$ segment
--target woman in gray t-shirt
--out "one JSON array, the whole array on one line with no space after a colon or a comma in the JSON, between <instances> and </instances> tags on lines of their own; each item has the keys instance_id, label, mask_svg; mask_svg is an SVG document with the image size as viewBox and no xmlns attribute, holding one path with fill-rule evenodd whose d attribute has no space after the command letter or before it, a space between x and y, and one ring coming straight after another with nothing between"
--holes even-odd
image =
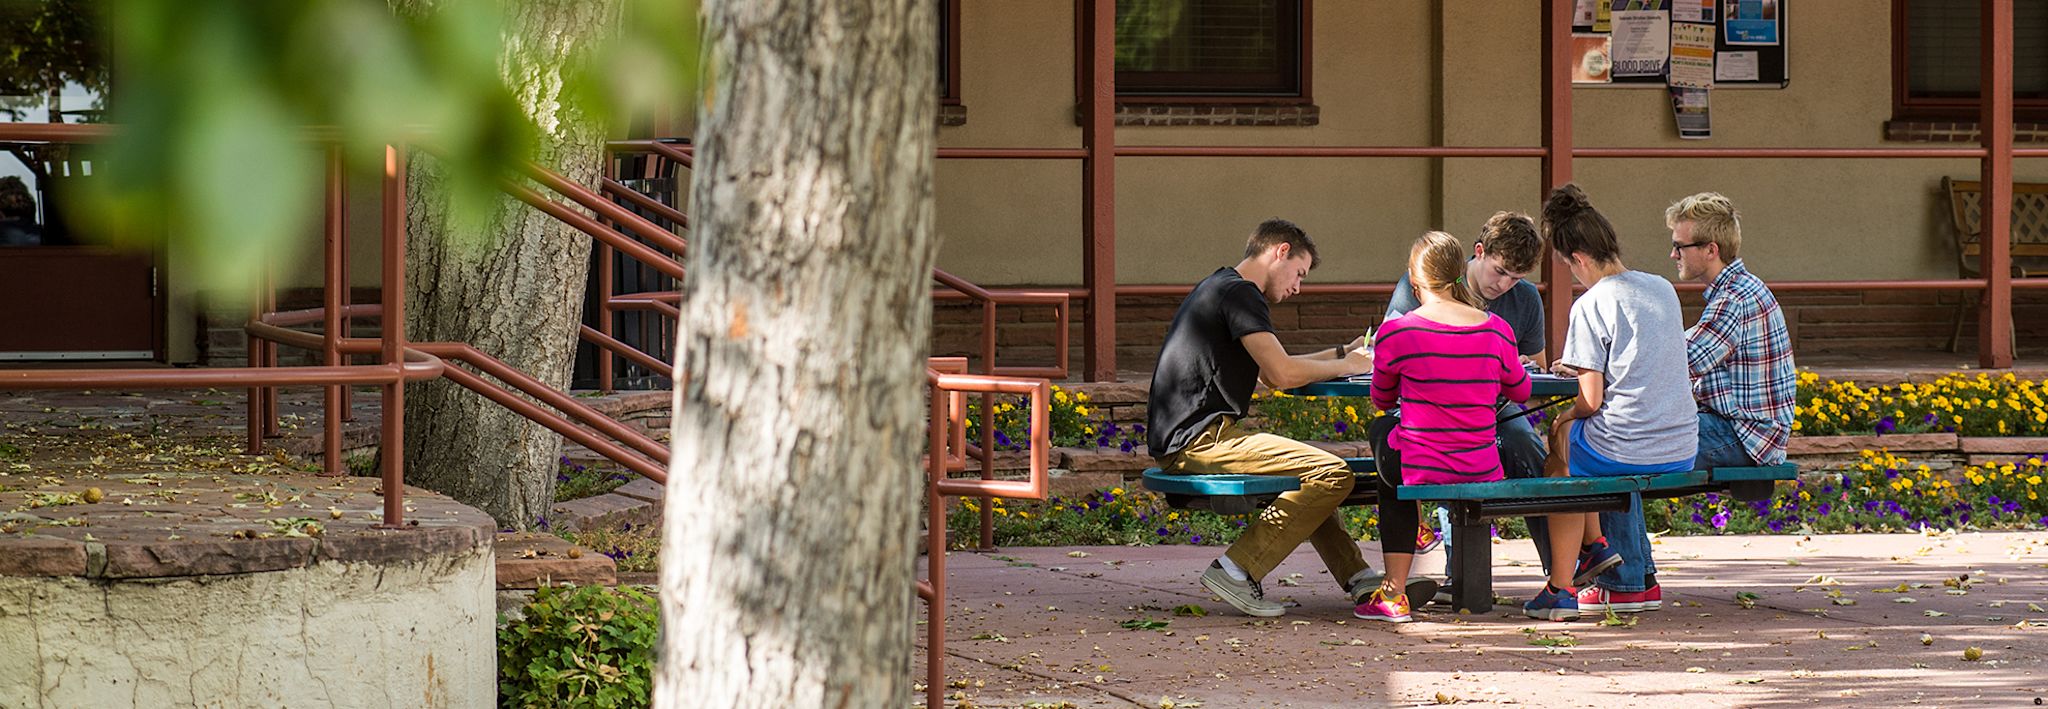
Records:
<instances>
[{"instance_id":1,"label":"woman in gray t-shirt","mask_svg":"<svg viewBox=\"0 0 2048 709\"><path fill-rule=\"evenodd\" d=\"M1573 305L1563 352L1553 371L1579 379L1579 396L1553 420L1547 475L1556 476L1638 475L1689 470L1697 448L1697 418L1690 393L1681 312L1674 287L1664 278L1626 268L1612 224L1590 205L1582 191L1570 184L1555 189L1546 202L1541 224L1552 249L1569 263L1573 278L1589 288ZM1583 610L1644 610L1652 600L1661 606L1661 593L1653 589L1654 570L1638 497L1627 511L1608 514L1570 513L1550 515L1553 566L1547 587L1525 606L1525 615L1552 620L1576 619ZM1571 568L1561 562L1569 557L1579 561Z\"/></svg>"}]
</instances>

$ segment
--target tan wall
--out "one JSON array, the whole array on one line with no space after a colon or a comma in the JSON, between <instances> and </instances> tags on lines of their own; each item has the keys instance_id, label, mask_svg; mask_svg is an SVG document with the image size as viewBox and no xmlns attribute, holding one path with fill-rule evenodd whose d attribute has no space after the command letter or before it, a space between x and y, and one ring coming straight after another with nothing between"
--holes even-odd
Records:
<instances>
[{"instance_id":1,"label":"tan wall","mask_svg":"<svg viewBox=\"0 0 2048 709\"><path fill-rule=\"evenodd\" d=\"M1469 238L1486 217L1498 209L1535 210L1539 203L1537 159L1249 159L1123 158L1117 162L1117 281L1129 284L1190 282L1234 258L1246 229L1268 215L1294 218L1320 239L1327 261L1311 281L1389 281L1411 236L1439 226ZM1320 2L1314 6L1313 91L1322 125L1310 127L1122 127L1117 142L1136 145L1430 145L1492 146L1541 144L1538 3L1402 2ZM1674 199L1703 189L1728 193L1744 211L1747 256L1756 270L1775 279L1943 278L1955 275L1938 187L1941 176L1975 177L1975 160L1716 160L1580 159L1574 176L1623 232L1625 255L1637 268L1667 274L1668 239L1661 212ZM1687 146L1898 147L1882 138L1890 110L1890 14L1859 6L1813 3L1786 29L1793 79L1788 89L1718 89L1712 96L1714 138L1702 142L1677 139L1665 91L1655 88L1576 88L1575 141L1582 146ZM941 266L982 284L1075 284L1081 276L1080 185L1078 162L948 161L938 171ZM968 124L940 129L944 146L1075 147L1072 4L1063 0L965 4L962 33L962 91ZM2015 171L2021 181L2048 181L2048 161L2022 160Z\"/></svg>"},{"instance_id":2,"label":"tan wall","mask_svg":"<svg viewBox=\"0 0 2048 709\"><path fill-rule=\"evenodd\" d=\"M1327 280L1384 280L1388 260L1398 260L1409 239L1432 222L1430 188L1435 179L1431 161L1415 159L1389 161L1254 159L1128 158L1117 162L1117 272L1121 283L1192 283L1218 266L1236 262L1246 233L1261 220L1275 215L1293 219L1316 236L1328 256L1315 278ZM1133 145L1353 145L1428 144L1433 129L1431 33L1414 31L1432 24L1430 5L1402 0L1318 3L1314 23L1314 94L1322 110L1321 125L1312 127L1122 127L1116 141ZM940 266L979 283L1078 283L1081 273L1081 186L1079 161L945 161L938 167L938 222L942 240ZM962 101L969 111L966 125L940 131L942 147L1079 147L1082 135L1075 123L1073 4L1065 0L962 4Z\"/></svg>"}]
</instances>

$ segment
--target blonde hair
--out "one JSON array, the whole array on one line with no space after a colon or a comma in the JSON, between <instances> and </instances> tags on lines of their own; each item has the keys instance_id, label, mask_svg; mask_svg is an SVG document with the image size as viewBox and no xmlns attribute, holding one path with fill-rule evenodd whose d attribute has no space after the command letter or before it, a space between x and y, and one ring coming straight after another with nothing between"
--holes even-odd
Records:
<instances>
[{"instance_id":1,"label":"blonde hair","mask_svg":"<svg viewBox=\"0 0 2048 709\"><path fill-rule=\"evenodd\" d=\"M1682 199L1670 206L1665 213L1667 228L1675 228L1681 222L1693 223L1692 236L1696 243L1712 242L1717 245L1721 258L1728 263L1738 258L1741 239L1738 212L1730 199L1716 192L1702 192Z\"/></svg>"},{"instance_id":2,"label":"blonde hair","mask_svg":"<svg viewBox=\"0 0 2048 709\"><path fill-rule=\"evenodd\" d=\"M1463 246L1455 236L1441 231L1430 231L1418 238L1411 247L1410 262L1410 282L1416 289L1429 291L1476 308L1483 308L1484 304L1471 284L1467 282L1467 258Z\"/></svg>"}]
</instances>

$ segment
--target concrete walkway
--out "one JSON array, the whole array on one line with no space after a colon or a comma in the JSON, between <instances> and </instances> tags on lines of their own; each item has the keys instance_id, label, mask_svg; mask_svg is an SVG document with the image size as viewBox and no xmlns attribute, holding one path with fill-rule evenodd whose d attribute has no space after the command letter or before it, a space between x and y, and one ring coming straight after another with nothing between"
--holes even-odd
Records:
<instances>
[{"instance_id":1,"label":"concrete walkway","mask_svg":"<svg viewBox=\"0 0 2048 709\"><path fill-rule=\"evenodd\" d=\"M1784 706L2035 706L2048 690L2048 532L2004 533L1698 537L1655 540L1666 606L1625 625L1524 619L1517 605L1542 583L1530 541L1496 542L1496 593L1517 603L1472 616L1430 611L1406 626L1357 619L1313 553L1303 548L1274 573L1300 585L1268 582L1268 594L1300 602L1286 616L1268 620L1243 617L1199 587L1195 579L1220 547L1009 548L996 552L953 552L949 558L947 676L952 705L1118 707L1406 706L1456 703L1537 706L1659 707ZM1440 551L1417 564L1434 575L1443 567ZM1161 629L1126 629L1122 622L1167 620ZM1199 606L1208 616L1176 616L1183 605ZM1752 608L1743 608L1737 592L1756 593ZM1366 543L1368 560L1378 558L1377 543ZM1970 646L1982 651L1977 661L1964 658Z\"/></svg>"}]
</instances>

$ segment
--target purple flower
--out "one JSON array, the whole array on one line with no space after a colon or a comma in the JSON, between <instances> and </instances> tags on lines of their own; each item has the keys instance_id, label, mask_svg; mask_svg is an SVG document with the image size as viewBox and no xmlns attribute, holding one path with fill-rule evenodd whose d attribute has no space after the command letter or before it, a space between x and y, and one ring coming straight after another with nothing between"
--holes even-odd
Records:
<instances>
[{"instance_id":1,"label":"purple flower","mask_svg":"<svg viewBox=\"0 0 2048 709\"><path fill-rule=\"evenodd\" d=\"M1892 433L1896 430L1896 425L1893 421L1890 416L1885 416L1875 424L1874 430L1877 435L1884 435Z\"/></svg>"},{"instance_id":2,"label":"purple flower","mask_svg":"<svg viewBox=\"0 0 2048 709\"><path fill-rule=\"evenodd\" d=\"M1165 537L1170 536L1171 532L1165 527L1161 527L1156 530L1157 535L1161 537Z\"/></svg>"},{"instance_id":3,"label":"purple flower","mask_svg":"<svg viewBox=\"0 0 2048 709\"><path fill-rule=\"evenodd\" d=\"M1109 438L1106 436L1099 436L1097 440L1097 447L1100 448L1109 446Z\"/></svg>"},{"instance_id":4,"label":"purple flower","mask_svg":"<svg viewBox=\"0 0 2048 709\"><path fill-rule=\"evenodd\" d=\"M1191 544L1201 544L1203 538L1199 535L1193 535L1189 540Z\"/></svg>"},{"instance_id":5,"label":"purple flower","mask_svg":"<svg viewBox=\"0 0 2048 709\"><path fill-rule=\"evenodd\" d=\"M994 431L994 438L997 444L1004 447L1015 447L1012 441L1003 431Z\"/></svg>"},{"instance_id":6,"label":"purple flower","mask_svg":"<svg viewBox=\"0 0 2048 709\"><path fill-rule=\"evenodd\" d=\"M1830 503L1824 501L1819 503L1817 511L1819 516L1825 517L1829 514L1832 508Z\"/></svg>"},{"instance_id":7,"label":"purple flower","mask_svg":"<svg viewBox=\"0 0 2048 709\"><path fill-rule=\"evenodd\" d=\"M1706 518L1702 516L1702 514L1696 512L1691 515L1692 522L1699 525L1705 525L1708 523Z\"/></svg>"},{"instance_id":8,"label":"purple flower","mask_svg":"<svg viewBox=\"0 0 2048 709\"><path fill-rule=\"evenodd\" d=\"M1716 513L1712 518L1710 522L1713 527L1717 529L1725 529L1729 519L1729 514L1724 510Z\"/></svg>"},{"instance_id":9,"label":"purple flower","mask_svg":"<svg viewBox=\"0 0 2048 709\"><path fill-rule=\"evenodd\" d=\"M1121 452L1126 453L1132 452L1134 448L1134 442L1129 439L1124 439L1120 446Z\"/></svg>"},{"instance_id":10,"label":"purple flower","mask_svg":"<svg viewBox=\"0 0 2048 709\"><path fill-rule=\"evenodd\" d=\"M1349 428L1348 422L1343 421L1336 421L1334 424L1334 429L1336 433L1343 434L1347 432Z\"/></svg>"},{"instance_id":11,"label":"purple flower","mask_svg":"<svg viewBox=\"0 0 2048 709\"><path fill-rule=\"evenodd\" d=\"M1772 519L1767 523L1767 527L1774 533L1781 533L1784 528L1784 521L1779 519Z\"/></svg>"},{"instance_id":12,"label":"purple flower","mask_svg":"<svg viewBox=\"0 0 2048 709\"><path fill-rule=\"evenodd\" d=\"M1094 510L1098 508L1099 504L1095 499L1091 498L1086 501L1086 506L1087 510Z\"/></svg>"},{"instance_id":13,"label":"purple flower","mask_svg":"<svg viewBox=\"0 0 2048 709\"><path fill-rule=\"evenodd\" d=\"M1132 431L1136 434L1144 434L1146 430L1144 424L1133 424Z\"/></svg>"},{"instance_id":14,"label":"purple flower","mask_svg":"<svg viewBox=\"0 0 2048 709\"><path fill-rule=\"evenodd\" d=\"M550 524L548 520L545 516L540 516L536 518L535 527L542 530L550 530Z\"/></svg>"},{"instance_id":15,"label":"purple flower","mask_svg":"<svg viewBox=\"0 0 2048 709\"><path fill-rule=\"evenodd\" d=\"M1934 424L1938 419L1937 415L1931 412L1924 415L1922 419L1922 424Z\"/></svg>"}]
</instances>

